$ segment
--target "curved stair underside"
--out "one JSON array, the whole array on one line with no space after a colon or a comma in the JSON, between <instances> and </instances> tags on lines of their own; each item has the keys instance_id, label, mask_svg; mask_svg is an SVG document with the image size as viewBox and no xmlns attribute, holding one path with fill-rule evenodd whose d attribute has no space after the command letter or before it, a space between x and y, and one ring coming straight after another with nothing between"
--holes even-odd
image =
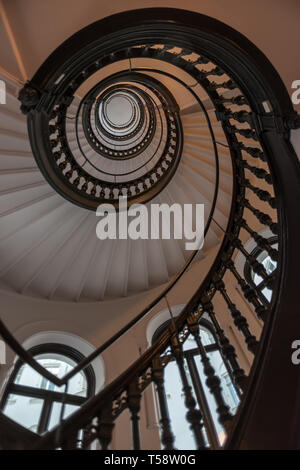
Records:
<instances>
[{"instance_id":1,"label":"curved stair underside","mask_svg":"<svg viewBox=\"0 0 300 470\"><path fill-rule=\"evenodd\" d=\"M185 250L184 240L100 240L96 238L96 225L99 221L94 212L75 206L56 193L44 179L34 160L28 139L25 118L20 111L20 103L12 93L7 95L7 105L0 107L0 287L26 295L69 301L96 301L128 295L147 290L168 281L183 267L191 252ZM193 107L190 111L185 109L181 116L184 135L184 144L182 158L175 175L168 185L151 203L199 203L204 203L206 219L210 210L215 184L215 169L213 147L204 114ZM209 112L213 124L218 147L220 163L220 188L214 218L202 249L197 258L198 263L205 257L205 253L220 242L223 233L220 227L225 228L230 209L232 188L231 161L222 130L213 112Z\"/></svg>"}]
</instances>

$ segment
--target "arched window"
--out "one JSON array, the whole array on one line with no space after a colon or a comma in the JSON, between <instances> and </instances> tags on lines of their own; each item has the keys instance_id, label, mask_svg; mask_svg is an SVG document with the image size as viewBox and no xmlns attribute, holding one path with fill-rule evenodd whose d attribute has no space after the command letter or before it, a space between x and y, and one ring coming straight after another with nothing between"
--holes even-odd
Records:
<instances>
[{"instance_id":1,"label":"arched window","mask_svg":"<svg viewBox=\"0 0 300 470\"><path fill-rule=\"evenodd\" d=\"M217 407L214 398L206 384L207 377L204 373L198 347L191 334L184 343L183 350L186 373L195 399L202 414L207 432L206 437L207 445L216 448L220 447L226 438L226 433L223 427L218 420ZM175 437L175 448L185 450L196 449L193 434L186 419L186 414L187 410L184 405L178 406L184 403L184 393L182 389L179 372L174 357L168 364L165 369L164 384L172 430ZM239 398L234 385L219 350L219 347L215 337L213 325L206 319L201 319L200 324L200 338L216 374L220 379L223 396L225 401L229 407L232 414L234 414L239 404ZM154 343L170 325L170 321L166 321L154 333L152 342Z\"/></svg>"},{"instance_id":2,"label":"arched window","mask_svg":"<svg viewBox=\"0 0 300 470\"><path fill-rule=\"evenodd\" d=\"M247 260L244 267L244 274L245 278L249 284L253 286L261 294L261 298L264 302L265 298L269 303L272 296L272 290L268 287L267 287L265 282L261 276L254 272L249 262ZM255 257L260 264L264 266L266 272L269 276L276 268L278 264L271 258L267 251L257 247L251 251L251 255ZM277 250L278 248L278 241L277 237L269 237L268 241L271 247Z\"/></svg>"},{"instance_id":3,"label":"arched window","mask_svg":"<svg viewBox=\"0 0 300 470\"><path fill-rule=\"evenodd\" d=\"M39 374L28 365L18 360L11 375L1 402L1 409L3 413L23 426L39 434L51 429L57 425L60 421L74 412L94 393L95 379L93 370L90 366L79 372L69 380L66 391L64 384L60 388ZM63 377L70 371L84 358L81 353L71 347L55 343L56 344L45 344L33 347L28 351L34 356L35 360L51 373L58 377Z\"/></svg>"}]
</instances>

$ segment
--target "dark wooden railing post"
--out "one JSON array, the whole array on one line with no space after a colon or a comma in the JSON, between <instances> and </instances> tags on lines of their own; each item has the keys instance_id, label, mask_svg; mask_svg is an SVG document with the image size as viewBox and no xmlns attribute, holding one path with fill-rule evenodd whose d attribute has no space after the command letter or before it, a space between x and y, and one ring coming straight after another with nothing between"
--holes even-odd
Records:
<instances>
[{"instance_id":1,"label":"dark wooden railing post","mask_svg":"<svg viewBox=\"0 0 300 470\"><path fill-rule=\"evenodd\" d=\"M228 433L231 427L232 416L222 394L221 382L219 378L215 373L215 371L211 364L210 360L202 343L200 336L200 331L198 322L193 313L191 313L187 320L188 327L195 340L197 344L203 366L203 371L207 378L206 383L208 387L214 398L217 405L217 412L219 416L219 421L224 427Z\"/></svg>"},{"instance_id":2,"label":"dark wooden railing post","mask_svg":"<svg viewBox=\"0 0 300 470\"><path fill-rule=\"evenodd\" d=\"M176 360L178 367L182 383L184 395L185 395L185 404L188 410L186 417L194 434L195 439L198 449L201 450L206 448L202 428L203 428L202 415L201 411L196 408L196 402L193 396L191 386L189 385L184 365L184 358L181 344L180 343L177 334L173 334L171 342L172 351Z\"/></svg>"},{"instance_id":3,"label":"dark wooden railing post","mask_svg":"<svg viewBox=\"0 0 300 470\"><path fill-rule=\"evenodd\" d=\"M236 385L238 394L240 395L239 389L244 391L247 383L247 378L244 371L240 366L238 362L236 354L235 349L225 334L218 321L212 303L207 295L204 295L201 300L203 308L208 314L215 328L217 338L220 346L220 350L225 362L228 366L228 370L230 375L232 376L233 382Z\"/></svg>"},{"instance_id":4,"label":"dark wooden railing post","mask_svg":"<svg viewBox=\"0 0 300 470\"><path fill-rule=\"evenodd\" d=\"M112 435L114 427L114 420L112 410L113 409L112 402L108 402L106 406L100 413L98 417L98 427L97 436L101 446L101 450L107 450L110 444L112 439Z\"/></svg>"},{"instance_id":5,"label":"dark wooden railing post","mask_svg":"<svg viewBox=\"0 0 300 470\"><path fill-rule=\"evenodd\" d=\"M174 436L172 432L168 408L164 386L164 370L160 356L158 356L153 360L152 367L152 378L155 384L159 403L160 413L161 436L161 440L166 450L171 450L175 448L173 446L174 442Z\"/></svg>"},{"instance_id":6,"label":"dark wooden railing post","mask_svg":"<svg viewBox=\"0 0 300 470\"><path fill-rule=\"evenodd\" d=\"M132 431L132 435L133 449L138 451L140 448L140 440L139 417L140 405L141 399L141 395L139 387L139 381L137 377L134 381L130 383L127 392L127 401L129 410L131 414Z\"/></svg>"},{"instance_id":7,"label":"dark wooden railing post","mask_svg":"<svg viewBox=\"0 0 300 470\"><path fill-rule=\"evenodd\" d=\"M245 339L248 349L254 354L256 353L258 346L258 342L255 337L250 331L247 319L241 314L240 310L238 310L236 306L231 300L226 289L225 284L218 274L213 277L213 282L217 290L220 292L226 303L230 312L235 325L242 333Z\"/></svg>"},{"instance_id":8,"label":"dark wooden railing post","mask_svg":"<svg viewBox=\"0 0 300 470\"><path fill-rule=\"evenodd\" d=\"M241 288L244 295L245 299L253 305L258 318L262 321L266 321L267 310L265 306L259 301L256 291L245 281L239 273L236 268L233 261L227 253L224 253L222 256L223 263L232 273L238 282Z\"/></svg>"}]
</instances>

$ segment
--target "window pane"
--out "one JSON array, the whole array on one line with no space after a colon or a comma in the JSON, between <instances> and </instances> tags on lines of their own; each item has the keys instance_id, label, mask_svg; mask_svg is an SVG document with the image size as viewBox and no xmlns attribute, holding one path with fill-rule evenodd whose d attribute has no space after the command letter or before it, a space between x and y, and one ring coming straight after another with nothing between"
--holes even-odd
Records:
<instances>
[{"instance_id":1,"label":"window pane","mask_svg":"<svg viewBox=\"0 0 300 470\"><path fill-rule=\"evenodd\" d=\"M197 348L197 345L192 335L190 334L188 338L187 338L183 344L183 350L185 351Z\"/></svg>"},{"instance_id":2,"label":"window pane","mask_svg":"<svg viewBox=\"0 0 300 470\"><path fill-rule=\"evenodd\" d=\"M59 424L62 405L62 403L58 402L54 402L52 406L50 417L48 425L48 430L50 430L56 426L58 424ZM78 409L79 407L78 405L66 404L65 403L63 418L64 419L66 418Z\"/></svg>"},{"instance_id":3,"label":"window pane","mask_svg":"<svg viewBox=\"0 0 300 470\"><path fill-rule=\"evenodd\" d=\"M54 353L48 353L35 356L36 361L54 375L61 378L64 376L76 366L76 362L73 360L63 355ZM25 363L20 369L15 380L15 383L19 384L47 390L53 390L61 392L64 392L65 386L58 387L48 380L46 379ZM87 381L84 372L79 372L69 381L67 393L84 397L87 397Z\"/></svg>"},{"instance_id":4,"label":"window pane","mask_svg":"<svg viewBox=\"0 0 300 470\"><path fill-rule=\"evenodd\" d=\"M267 274L269 275L276 269L277 265L276 261L272 260L272 258L268 255L267 251L262 251L257 257L257 261L261 263L264 267ZM254 283L257 287L263 280L263 278L251 269L251 276ZM260 288L262 293L266 298L269 302L271 300L272 294L272 290L266 287L264 289ZM272 248L278 249L278 243L274 244L272 244Z\"/></svg>"},{"instance_id":5,"label":"window pane","mask_svg":"<svg viewBox=\"0 0 300 470\"><path fill-rule=\"evenodd\" d=\"M174 448L184 450L194 450L197 448L195 442L194 435L186 418L187 409L184 403L185 399L180 376L176 361L170 361L165 370L165 380L164 384L171 424L171 428L175 438ZM193 356L199 376L199 380L203 388L208 405L220 444L224 443L226 436L225 431L218 420L217 407L213 396L210 392L206 384L207 378L204 373L197 345L191 334L182 346L185 353L185 359L184 364L186 375L198 408L198 401L195 395L194 387L186 357L190 356L190 361ZM207 353L209 356L216 373L224 384L228 397L223 392L225 400L231 408L235 411L237 407L239 400L230 379L225 377L226 371L222 357L217 349ZM204 346L213 345L217 348L216 342L212 333L206 328L201 325L200 330L201 341ZM208 448L209 446L208 435L203 427L204 440ZM191 354L187 352L194 350Z\"/></svg>"},{"instance_id":6,"label":"window pane","mask_svg":"<svg viewBox=\"0 0 300 470\"><path fill-rule=\"evenodd\" d=\"M215 340L214 337L210 331L206 328L202 326L201 325L200 331L200 335L201 341L204 346L215 344ZM183 350L185 351L193 349L195 349L198 347L192 335L190 334L188 338L185 341L183 345Z\"/></svg>"},{"instance_id":7,"label":"window pane","mask_svg":"<svg viewBox=\"0 0 300 470\"><path fill-rule=\"evenodd\" d=\"M207 329L201 326L200 331L200 335L201 341L204 346L208 345L215 344L215 339L212 333Z\"/></svg>"},{"instance_id":8,"label":"window pane","mask_svg":"<svg viewBox=\"0 0 300 470\"><path fill-rule=\"evenodd\" d=\"M37 432L38 425L44 401L41 399L12 394L9 394L8 398L3 411L6 415L20 424L34 432Z\"/></svg>"},{"instance_id":9,"label":"window pane","mask_svg":"<svg viewBox=\"0 0 300 470\"><path fill-rule=\"evenodd\" d=\"M187 409L184 403L184 393L182 389L181 381L177 365L175 361L171 361L167 366L165 370L165 389L171 424L172 431L175 437L174 447L177 449L186 450L195 450L196 448L193 432L191 431L190 426L186 418ZM186 371L188 375L188 369L186 366Z\"/></svg>"},{"instance_id":10,"label":"window pane","mask_svg":"<svg viewBox=\"0 0 300 470\"><path fill-rule=\"evenodd\" d=\"M196 366L199 374L200 381L202 385L207 402L210 412L216 430L217 436L218 434L219 443L222 444L226 436L223 426L219 423L217 410L217 406L213 395L210 391L206 383L207 378L204 372L202 363L199 356L196 356L195 359ZM223 364L223 361L219 352L220 351L213 351L208 354L211 364L215 371L216 375L218 375L218 371L219 367Z\"/></svg>"},{"instance_id":11,"label":"window pane","mask_svg":"<svg viewBox=\"0 0 300 470\"><path fill-rule=\"evenodd\" d=\"M170 361L165 370L165 391L170 418L172 432L175 438L174 447L181 450L196 450L197 448L195 441L194 434L186 417L188 410L185 405L185 395L182 389L182 384L179 372L178 367L175 361ZM189 368L185 359L184 365L187 378L195 400L197 402L189 369ZM205 444L209 448L209 442L207 437L205 427L202 428Z\"/></svg>"},{"instance_id":12,"label":"window pane","mask_svg":"<svg viewBox=\"0 0 300 470\"><path fill-rule=\"evenodd\" d=\"M226 369L221 355L219 351L213 351L208 353L209 358L216 375L220 378L223 397L225 402L229 407L232 414L236 412L237 407L239 403L239 399ZM208 405L214 424L218 437L221 446L224 443L226 436L225 430L219 421L219 416L217 412L217 406L213 395L206 384L207 377L204 373L203 366L199 356L195 356L195 361L199 375L204 391Z\"/></svg>"}]
</instances>

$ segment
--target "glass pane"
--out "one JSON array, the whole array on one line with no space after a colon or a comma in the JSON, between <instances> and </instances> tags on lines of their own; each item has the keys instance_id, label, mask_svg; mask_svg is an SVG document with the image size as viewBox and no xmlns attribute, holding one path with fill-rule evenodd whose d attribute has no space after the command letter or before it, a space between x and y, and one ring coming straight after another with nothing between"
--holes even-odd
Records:
<instances>
[{"instance_id":1,"label":"glass pane","mask_svg":"<svg viewBox=\"0 0 300 470\"><path fill-rule=\"evenodd\" d=\"M210 331L206 328L202 326L200 328L200 335L201 341L204 346L215 344L215 340L214 337ZM193 338L194 337L190 334L188 338L185 341L183 345L183 350L185 351L193 349L197 349L197 344Z\"/></svg>"},{"instance_id":2,"label":"glass pane","mask_svg":"<svg viewBox=\"0 0 300 470\"><path fill-rule=\"evenodd\" d=\"M177 365L175 361L171 361L167 366L165 370L165 389L171 424L171 428L175 438L174 448L182 450L195 450L196 448L193 432L190 430L190 426L186 419L187 408L185 407L184 400L185 398L182 389L181 381ZM186 371L188 375L188 369L186 366Z\"/></svg>"},{"instance_id":3,"label":"glass pane","mask_svg":"<svg viewBox=\"0 0 300 470\"><path fill-rule=\"evenodd\" d=\"M215 374L220 378L223 396L226 403L229 407L232 414L236 412L237 407L239 403L239 399L236 393L233 385L225 367L222 357L219 351L213 351L208 353L211 364L215 371ZM205 395L218 437L221 446L224 443L226 436L225 430L219 422L216 403L213 395L206 384L206 380L207 378L203 370L203 366L199 356L195 356L195 361L199 376Z\"/></svg>"},{"instance_id":4,"label":"glass pane","mask_svg":"<svg viewBox=\"0 0 300 470\"><path fill-rule=\"evenodd\" d=\"M64 376L76 366L76 362L73 360L63 355L54 353L48 353L35 356L36 361L54 375L61 378ZM20 368L14 383L42 389L53 390L61 392L64 392L65 386L59 387L43 377L26 364ZM84 397L87 397L87 381L84 372L79 372L69 381L67 393Z\"/></svg>"},{"instance_id":5,"label":"glass pane","mask_svg":"<svg viewBox=\"0 0 300 470\"><path fill-rule=\"evenodd\" d=\"M264 267L267 274L269 275L276 269L277 265L276 261L272 260L270 256L268 255L267 251L262 251L257 257L257 259ZM257 274L252 270L251 273L252 278L255 285L258 286L263 280L263 278ZM266 287L261 290L262 294L266 297L268 301L270 301L272 296L272 290ZM276 249L278 248L278 244L273 244L272 247Z\"/></svg>"},{"instance_id":6,"label":"glass pane","mask_svg":"<svg viewBox=\"0 0 300 470\"><path fill-rule=\"evenodd\" d=\"M270 303L272 296L272 290L268 288L265 288L261 291L262 293Z\"/></svg>"},{"instance_id":7,"label":"glass pane","mask_svg":"<svg viewBox=\"0 0 300 470\"><path fill-rule=\"evenodd\" d=\"M208 329L201 326L200 331L200 336L202 344L205 346L213 344L215 344L215 339L213 335Z\"/></svg>"},{"instance_id":8,"label":"glass pane","mask_svg":"<svg viewBox=\"0 0 300 470\"><path fill-rule=\"evenodd\" d=\"M50 417L48 425L48 430L50 430L56 426L60 421L60 416L62 405L62 403L58 402L54 402L52 406ZM64 419L66 418L78 409L79 407L78 405L66 404L65 403L63 418Z\"/></svg>"},{"instance_id":9,"label":"glass pane","mask_svg":"<svg viewBox=\"0 0 300 470\"><path fill-rule=\"evenodd\" d=\"M185 341L183 345L183 349L184 351L191 350L197 348L197 345L191 333Z\"/></svg>"},{"instance_id":10,"label":"glass pane","mask_svg":"<svg viewBox=\"0 0 300 470\"><path fill-rule=\"evenodd\" d=\"M41 399L29 397L13 394L9 394L8 398L3 411L5 415L6 415L20 424L34 432L37 432L38 425L44 401Z\"/></svg>"},{"instance_id":11,"label":"glass pane","mask_svg":"<svg viewBox=\"0 0 300 470\"><path fill-rule=\"evenodd\" d=\"M217 406L213 395L206 384L206 380L207 378L203 370L203 365L201 361L199 356L195 356L195 361L200 380L204 391L205 395L215 428L216 428L216 432L218 436L220 444L222 444L226 435L223 426L219 423L218 419ZM219 367L223 362L221 357L219 351L214 351L208 354L211 364L214 369L216 374Z\"/></svg>"},{"instance_id":12,"label":"glass pane","mask_svg":"<svg viewBox=\"0 0 300 470\"><path fill-rule=\"evenodd\" d=\"M195 450L196 446L193 433L186 418L187 409L184 403L185 399L180 376L176 361L169 362L165 370L165 390L172 429L175 439L174 445L176 449L187 450ZM207 378L204 373L196 342L190 334L183 346L184 351L197 350L192 353L195 362L197 371L199 375L199 380L204 390L205 395L212 418L221 445L225 441L226 435L225 431L218 420L217 407L213 396L210 392L206 384ZM207 353L215 370L221 381L224 398L233 414L239 404L239 400L229 376L228 375L220 352L216 350ZM204 346L212 345L216 344L213 334L206 328L201 325L200 330L201 340ZM185 369L188 381L195 399L198 404L195 394L192 380L186 358L185 361ZM206 445L209 446L208 439L203 428Z\"/></svg>"}]
</instances>

